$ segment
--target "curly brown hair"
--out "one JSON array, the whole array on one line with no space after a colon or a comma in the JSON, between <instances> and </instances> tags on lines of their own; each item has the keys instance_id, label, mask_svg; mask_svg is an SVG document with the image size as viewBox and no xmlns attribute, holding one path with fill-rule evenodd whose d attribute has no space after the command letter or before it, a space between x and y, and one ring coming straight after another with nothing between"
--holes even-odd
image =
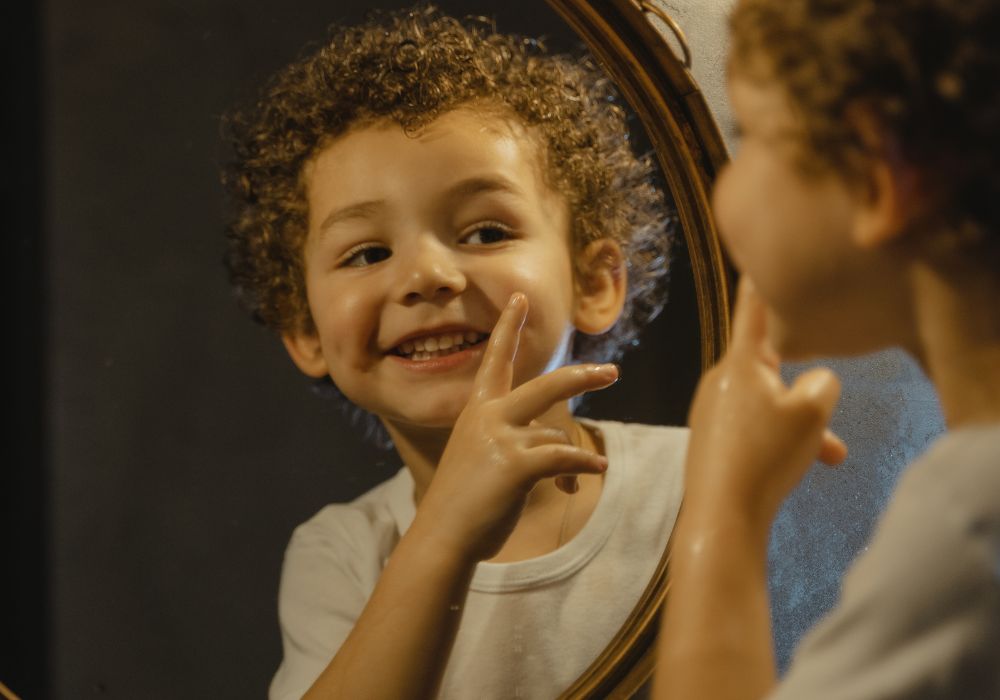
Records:
<instances>
[{"instance_id":1,"label":"curly brown hair","mask_svg":"<svg viewBox=\"0 0 1000 700\"><path fill-rule=\"evenodd\" d=\"M861 108L889 139L890 155L916 168L933 203L920 222L967 253L970 242L995 261L1000 250L1000 151L995 144L1000 128L1000 58L1000 2L992 0L741 0L731 15L730 73L754 80L773 80L781 85L803 124L799 162L838 172L848 180L863 181L869 155L851 111Z\"/></svg>"},{"instance_id":2,"label":"curly brown hair","mask_svg":"<svg viewBox=\"0 0 1000 700\"><path fill-rule=\"evenodd\" d=\"M504 111L520 121L540 141L542 168L548 185L566 198L572 214L571 238L578 251L594 240L611 237L623 247L629 286L625 310L614 328L600 336L575 335L573 357L583 362L616 359L627 344L635 344L640 329L662 310L674 218L661 190L654 185L652 158L632 153L625 112L614 87L590 59L548 54L540 41L499 33L482 17L462 21L442 15L433 5L408 10L372 13L363 25L331 28L328 43L274 75L253 107L229 114L224 121L235 156L224 177L236 207L228 231L227 267L239 298L258 321L278 331L313 328L306 300L302 254L307 225L307 210L301 174L304 164L329 142L354 126L389 120L413 134L439 116L460 106Z\"/></svg>"}]
</instances>

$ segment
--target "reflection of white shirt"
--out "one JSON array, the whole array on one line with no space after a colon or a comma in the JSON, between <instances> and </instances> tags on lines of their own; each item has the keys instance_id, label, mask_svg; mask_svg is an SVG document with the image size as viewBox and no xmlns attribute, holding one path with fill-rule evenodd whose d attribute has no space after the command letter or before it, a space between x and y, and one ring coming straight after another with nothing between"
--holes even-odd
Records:
<instances>
[{"instance_id":1,"label":"reflection of white shirt","mask_svg":"<svg viewBox=\"0 0 1000 700\"><path fill-rule=\"evenodd\" d=\"M844 579L842 598L835 610L806 637L786 677L771 699L850 700L955 698L973 700L1000 698L1000 426L959 429L945 435L904 474L870 545Z\"/></svg>"},{"instance_id":2,"label":"reflection of white shirt","mask_svg":"<svg viewBox=\"0 0 1000 700\"><path fill-rule=\"evenodd\" d=\"M530 560L511 563L480 563L476 568L440 698L553 698L566 688L595 660L629 615L660 559L680 505L687 430L601 421L587 421L602 433L609 463L598 505L581 531L558 550ZM349 504L329 505L295 531L285 555L279 598L284 657L270 688L271 700L299 698L331 660L361 612L392 549L415 517L412 476L405 467L395 476Z\"/></svg>"}]
</instances>

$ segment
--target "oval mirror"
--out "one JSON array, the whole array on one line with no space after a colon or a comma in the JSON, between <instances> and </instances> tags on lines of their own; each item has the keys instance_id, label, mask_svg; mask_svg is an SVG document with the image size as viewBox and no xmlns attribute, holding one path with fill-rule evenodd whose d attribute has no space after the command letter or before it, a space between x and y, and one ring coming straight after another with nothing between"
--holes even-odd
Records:
<instances>
[{"instance_id":1,"label":"oval mirror","mask_svg":"<svg viewBox=\"0 0 1000 700\"><path fill-rule=\"evenodd\" d=\"M314 397L275 339L260 331L237 309L225 280L219 166L227 157L219 143L219 116L312 42L321 41L328 23L358 21L371 6L408 7L409 0L298 2L293 10L275 0L176 2L112 0L93 6L54 0L35 14L33 26L12 22L19 74L31 86L19 116L19 170L28 174L15 219L29 254L17 259L16 280L38 305L20 304L19 389L18 457L5 473L11 525L6 531L19 593L7 600L13 652L0 654L0 680L21 697L260 697L281 658L275 600L282 555L292 529L327 503L355 498L400 468L385 452L362 444L337 411ZM690 60L656 4L615 0L440 0L444 13L496 16L499 30L549 38L552 51L572 50L581 40L612 77L636 115L636 145L654 150L677 211L680 231L666 309L643 333L641 347L625 356L622 382L585 402L590 416L650 423L682 423L699 373L722 353L727 335L731 273L722 255L709 211L710 184L727 156L721 138L687 64L700 58L698 42L690 43ZM627 697L648 678L656 614L665 592L665 554L624 626L585 673L565 692L567 697Z\"/></svg>"}]
</instances>

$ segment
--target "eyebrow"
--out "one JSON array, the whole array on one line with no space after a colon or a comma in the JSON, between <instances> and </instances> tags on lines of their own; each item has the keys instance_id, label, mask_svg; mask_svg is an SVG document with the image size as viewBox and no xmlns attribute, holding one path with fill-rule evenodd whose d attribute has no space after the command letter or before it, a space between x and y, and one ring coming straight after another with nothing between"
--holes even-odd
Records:
<instances>
[{"instance_id":1,"label":"eyebrow","mask_svg":"<svg viewBox=\"0 0 1000 700\"><path fill-rule=\"evenodd\" d=\"M381 208L385 205L385 200L370 200L349 205L335 210L329 213L319 226L320 233L324 233L329 229L338 223L352 219L361 219L372 218L377 212Z\"/></svg>"},{"instance_id":2,"label":"eyebrow","mask_svg":"<svg viewBox=\"0 0 1000 700\"><path fill-rule=\"evenodd\" d=\"M483 193L494 192L502 192L524 197L522 189L509 179L500 175L490 175L465 179L454 185L445 193L445 198L452 199L467 197Z\"/></svg>"},{"instance_id":3,"label":"eyebrow","mask_svg":"<svg viewBox=\"0 0 1000 700\"><path fill-rule=\"evenodd\" d=\"M524 191L512 181L500 175L490 175L467 178L450 187L444 194L442 200L454 200L492 192L499 192L524 197ZM336 209L328 214L319 226L319 233L324 233L333 226L344 221L354 219L372 219L387 202L383 199L359 202Z\"/></svg>"}]
</instances>

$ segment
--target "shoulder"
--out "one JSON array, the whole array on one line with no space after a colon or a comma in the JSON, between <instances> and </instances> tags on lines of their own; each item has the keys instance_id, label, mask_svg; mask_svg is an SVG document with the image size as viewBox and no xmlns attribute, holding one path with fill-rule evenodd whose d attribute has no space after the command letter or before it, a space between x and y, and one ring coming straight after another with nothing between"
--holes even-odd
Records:
<instances>
[{"instance_id":1,"label":"shoulder","mask_svg":"<svg viewBox=\"0 0 1000 700\"><path fill-rule=\"evenodd\" d=\"M647 452L666 450L660 454L664 457L680 457L682 461L690 433L688 428L679 426L669 426L601 420L588 420L587 424L596 427L607 439L611 437L624 441L636 451Z\"/></svg>"},{"instance_id":2,"label":"shoulder","mask_svg":"<svg viewBox=\"0 0 1000 700\"><path fill-rule=\"evenodd\" d=\"M591 425L599 429L603 437L609 472L606 478L606 486L612 491L611 471L615 470L620 496L617 502L624 513L624 525L635 537L640 532L656 533L656 539L670 532L678 511L683 491L685 458L689 432L687 428L606 421L592 421Z\"/></svg>"},{"instance_id":3,"label":"shoulder","mask_svg":"<svg viewBox=\"0 0 1000 700\"><path fill-rule=\"evenodd\" d=\"M876 534L873 545L879 544L896 562L895 572L918 574L922 567L931 567L931 571L920 575L922 581L953 585L963 578L971 577L1000 586L995 574L996 558L1000 548L1000 426L958 430L945 434L919 459L902 476ZM892 576L884 566L882 576ZM904 546L919 541L920 547ZM943 561L951 564L942 570Z\"/></svg>"},{"instance_id":4,"label":"shoulder","mask_svg":"<svg viewBox=\"0 0 1000 700\"><path fill-rule=\"evenodd\" d=\"M873 690L890 688L894 697L951 697L958 688L976 689L975 697L993 697L1000 689L1000 672L995 664L995 651L1000 642L1000 580L995 573L1000 545L1000 428L945 435L903 475L869 546L845 577L840 604L806 639L777 697L826 697L819 688L838 688L836 697L844 697L844 679L850 678L851 697L884 697Z\"/></svg>"},{"instance_id":5,"label":"shoulder","mask_svg":"<svg viewBox=\"0 0 1000 700\"><path fill-rule=\"evenodd\" d=\"M978 601L998 603L1000 592L1000 580L996 575L997 556L1000 551L1000 429L994 428L956 431L943 436L904 473L877 528L867 554L860 559L845 582L845 591L853 586L870 596L878 596L886 610L898 610L902 617L917 608L942 615L966 606L966 596L975 590Z\"/></svg>"},{"instance_id":6,"label":"shoulder","mask_svg":"<svg viewBox=\"0 0 1000 700\"><path fill-rule=\"evenodd\" d=\"M599 429L604 439L606 452L610 463L618 460L628 465L630 472L649 472L651 478L662 478L668 474L675 473L682 477L689 435L689 431L686 427L653 425L607 421L590 421L590 425Z\"/></svg>"},{"instance_id":7,"label":"shoulder","mask_svg":"<svg viewBox=\"0 0 1000 700\"><path fill-rule=\"evenodd\" d=\"M938 500L952 511L990 522L996 527L1000 522L1000 425L965 428L947 433L936 442L927 453L914 464L903 478L900 486L925 498Z\"/></svg>"},{"instance_id":8,"label":"shoulder","mask_svg":"<svg viewBox=\"0 0 1000 700\"><path fill-rule=\"evenodd\" d=\"M356 584L365 590L371 587L400 536L401 520L407 516L401 510L400 502L412 493L412 480L405 467L395 476L351 502L328 505L295 529L285 553L281 588L293 587L319 577L326 578L337 575L354 579Z\"/></svg>"}]
</instances>

